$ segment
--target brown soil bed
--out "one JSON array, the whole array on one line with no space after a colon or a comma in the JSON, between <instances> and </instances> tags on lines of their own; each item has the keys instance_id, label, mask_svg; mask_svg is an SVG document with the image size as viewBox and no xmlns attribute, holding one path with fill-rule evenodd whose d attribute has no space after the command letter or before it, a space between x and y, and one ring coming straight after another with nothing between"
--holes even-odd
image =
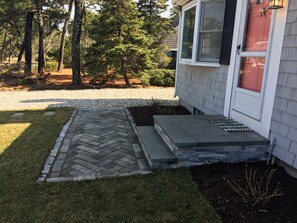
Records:
<instances>
[{"instance_id":1,"label":"brown soil bed","mask_svg":"<svg viewBox=\"0 0 297 223\"><path fill-rule=\"evenodd\" d=\"M78 86L72 86L72 69L63 69L62 73L56 72L46 72L45 78L39 79L36 74L28 77L24 77L22 70L17 70L13 72L4 74L0 74L0 91L7 91L30 90L62 90L91 89L114 88L127 88L125 82L123 78L117 78L112 82L110 81L103 84L95 83L93 81L93 77L86 75L81 75L82 84ZM130 78L129 80L132 85L127 87L142 88L143 86L142 82L136 78Z\"/></svg>"},{"instance_id":2,"label":"brown soil bed","mask_svg":"<svg viewBox=\"0 0 297 223\"><path fill-rule=\"evenodd\" d=\"M198 166L190 168L193 179L196 183L198 188L211 203L221 217L224 223L293 223L297 222L297 179L294 178L288 175L283 168L267 166L265 162L257 162L253 163L249 163L247 168L251 168L256 171L256 179L260 179L266 172L276 168L271 181L271 188L275 188L279 181L279 187L282 188L283 195L273 199L264 206L254 206L246 204L238 194L233 190L231 188L223 177L225 177L229 180L234 180L241 185L244 186L245 179L246 163L235 164L221 163ZM160 106L145 106L143 107L133 107L129 108L134 120L138 126L154 125L153 116L160 114ZM171 110L171 114L190 114L184 107L178 106L164 106L164 111Z\"/></svg>"},{"instance_id":3,"label":"brown soil bed","mask_svg":"<svg viewBox=\"0 0 297 223\"><path fill-rule=\"evenodd\" d=\"M189 115L190 113L187 109L181 106L143 106L139 107L130 107L129 110L137 126L153 126L154 124L153 116L156 115Z\"/></svg>"},{"instance_id":4,"label":"brown soil bed","mask_svg":"<svg viewBox=\"0 0 297 223\"><path fill-rule=\"evenodd\" d=\"M233 164L220 163L215 164L196 166L189 169L199 189L209 200L223 220L223 222L230 223L239 223L243 222L256 223L271 223L273 222L280 223L284 222L289 223L297 222L297 179L294 178L288 175L283 168L278 167L274 167L276 170L272 177L271 186L275 186L279 181L279 187L281 187L284 195L275 198L262 207L260 206L252 207L243 202L242 198L234 191L230 187L223 178L224 176L228 179L234 180L244 186L245 178L245 172L246 164ZM257 169L257 175L259 178L263 176L266 170L272 169L271 165L269 167L263 162L258 162L254 163L249 163L247 167L252 167L253 169Z\"/></svg>"}]
</instances>

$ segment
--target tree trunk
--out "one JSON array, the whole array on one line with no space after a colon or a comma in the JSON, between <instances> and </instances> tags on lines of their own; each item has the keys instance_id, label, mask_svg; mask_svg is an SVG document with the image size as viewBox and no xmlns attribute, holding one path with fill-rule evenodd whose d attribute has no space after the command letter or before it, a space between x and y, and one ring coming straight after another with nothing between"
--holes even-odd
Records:
<instances>
[{"instance_id":1,"label":"tree trunk","mask_svg":"<svg viewBox=\"0 0 297 223\"><path fill-rule=\"evenodd\" d=\"M83 6L82 15L82 20L84 33L83 38L83 49L84 49L88 48L87 43L87 19L86 8L87 7ZM83 63L81 71L84 74L82 75L86 75L86 66L85 62L86 62L85 60L86 50L83 51L83 57L82 55L83 60L82 63Z\"/></svg>"},{"instance_id":2,"label":"tree trunk","mask_svg":"<svg viewBox=\"0 0 297 223\"><path fill-rule=\"evenodd\" d=\"M4 53L6 45L7 39L8 29L7 27L5 33L2 47L1 51L0 60L2 62L4 58Z\"/></svg>"},{"instance_id":3,"label":"tree trunk","mask_svg":"<svg viewBox=\"0 0 297 223\"><path fill-rule=\"evenodd\" d=\"M122 75L123 75L126 85L126 86L130 86L129 77L128 79L127 73L125 67L125 61L126 60L122 59L121 64Z\"/></svg>"},{"instance_id":4,"label":"tree trunk","mask_svg":"<svg viewBox=\"0 0 297 223\"><path fill-rule=\"evenodd\" d=\"M31 75L32 71L32 28L34 16L34 12L30 11L28 11L26 17L25 36L24 40L25 44L25 75Z\"/></svg>"},{"instance_id":5,"label":"tree trunk","mask_svg":"<svg viewBox=\"0 0 297 223\"><path fill-rule=\"evenodd\" d=\"M18 61L16 62L20 63L22 59L22 57L24 53L25 49L25 36L24 39L21 45L20 52L18 56Z\"/></svg>"},{"instance_id":6,"label":"tree trunk","mask_svg":"<svg viewBox=\"0 0 297 223\"><path fill-rule=\"evenodd\" d=\"M81 82L80 68L80 39L81 35L82 17L82 0L74 0L75 4L75 8L74 23L72 39L72 74L73 72L72 79L72 85L79 85L83 82Z\"/></svg>"},{"instance_id":7,"label":"tree trunk","mask_svg":"<svg viewBox=\"0 0 297 223\"><path fill-rule=\"evenodd\" d=\"M38 74L41 74L41 76L44 72L45 63L44 46L44 24L43 11L43 7L42 3L39 3L38 10L38 17L39 35L39 42L38 59Z\"/></svg>"},{"instance_id":8,"label":"tree trunk","mask_svg":"<svg viewBox=\"0 0 297 223\"><path fill-rule=\"evenodd\" d=\"M72 10L73 2L73 0L70 0L69 5L68 13L64 23L64 26L62 32L61 41L60 43L59 58L57 71L59 72L63 69L64 53L65 41L65 37L67 33L69 22Z\"/></svg>"},{"instance_id":9,"label":"tree trunk","mask_svg":"<svg viewBox=\"0 0 297 223\"><path fill-rule=\"evenodd\" d=\"M10 37L9 42L9 64L11 62L12 52L12 37Z\"/></svg>"}]
</instances>

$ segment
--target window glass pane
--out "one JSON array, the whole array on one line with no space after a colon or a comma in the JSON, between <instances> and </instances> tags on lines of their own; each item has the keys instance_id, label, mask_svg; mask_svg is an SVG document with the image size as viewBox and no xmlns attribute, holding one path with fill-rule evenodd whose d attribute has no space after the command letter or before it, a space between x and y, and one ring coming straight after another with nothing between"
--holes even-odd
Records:
<instances>
[{"instance_id":1,"label":"window glass pane","mask_svg":"<svg viewBox=\"0 0 297 223\"><path fill-rule=\"evenodd\" d=\"M195 23L195 19L196 7L192 7L192 8L185 11L184 15L183 30L182 49L182 53L181 57L185 59L191 59L192 57L193 43L194 31Z\"/></svg>"},{"instance_id":2,"label":"window glass pane","mask_svg":"<svg viewBox=\"0 0 297 223\"><path fill-rule=\"evenodd\" d=\"M238 87L257 92L261 93L265 63L265 58L263 57L258 58L256 57L242 57L241 60L240 76L239 79Z\"/></svg>"},{"instance_id":3,"label":"window glass pane","mask_svg":"<svg viewBox=\"0 0 297 223\"><path fill-rule=\"evenodd\" d=\"M225 2L223 1L214 1L210 2L203 2L201 6L201 20L198 39L199 38L197 54L197 60L200 61L218 62L221 53L222 35L223 24L224 20Z\"/></svg>"},{"instance_id":4,"label":"window glass pane","mask_svg":"<svg viewBox=\"0 0 297 223\"><path fill-rule=\"evenodd\" d=\"M200 47L201 51L199 56L198 57L201 61L205 60L214 61L218 61L220 56L221 46L222 36L222 32L212 32L206 33L208 32L204 33L201 33L200 38Z\"/></svg>"},{"instance_id":5,"label":"window glass pane","mask_svg":"<svg viewBox=\"0 0 297 223\"><path fill-rule=\"evenodd\" d=\"M269 0L261 0L263 1L255 0L249 0L249 6L247 18L246 28L246 32L243 49L245 51L255 52L256 51L266 51L268 42L270 27L271 20L272 10L267 10L264 14L263 12L263 8L267 8L269 3Z\"/></svg>"},{"instance_id":6,"label":"window glass pane","mask_svg":"<svg viewBox=\"0 0 297 223\"><path fill-rule=\"evenodd\" d=\"M223 27L224 7L224 2L222 1L218 2L208 3L203 3L202 8L202 14L203 16L202 21L202 25L201 30L221 30Z\"/></svg>"}]
</instances>

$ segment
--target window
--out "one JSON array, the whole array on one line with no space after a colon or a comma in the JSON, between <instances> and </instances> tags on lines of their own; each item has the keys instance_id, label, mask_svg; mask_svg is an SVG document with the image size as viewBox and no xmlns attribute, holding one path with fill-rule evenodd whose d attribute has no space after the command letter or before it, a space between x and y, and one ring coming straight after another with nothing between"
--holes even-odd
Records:
<instances>
[{"instance_id":1,"label":"window","mask_svg":"<svg viewBox=\"0 0 297 223\"><path fill-rule=\"evenodd\" d=\"M190 59L192 58L193 42L194 35L195 21L196 7L193 7L185 11L184 16L183 29L182 54L182 58L186 59Z\"/></svg>"},{"instance_id":2,"label":"window","mask_svg":"<svg viewBox=\"0 0 297 223\"><path fill-rule=\"evenodd\" d=\"M224 1L212 1L210 2L202 2L201 7L200 19L201 21L199 29L198 43L197 57L197 61L219 62L220 53L221 49L222 36L224 16Z\"/></svg>"},{"instance_id":3,"label":"window","mask_svg":"<svg viewBox=\"0 0 297 223\"><path fill-rule=\"evenodd\" d=\"M183 8L181 44L181 50L180 61L189 64L205 66L219 66L219 63L228 64L232 42L234 20L236 5L236 0L197 0L190 3Z\"/></svg>"}]
</instances>

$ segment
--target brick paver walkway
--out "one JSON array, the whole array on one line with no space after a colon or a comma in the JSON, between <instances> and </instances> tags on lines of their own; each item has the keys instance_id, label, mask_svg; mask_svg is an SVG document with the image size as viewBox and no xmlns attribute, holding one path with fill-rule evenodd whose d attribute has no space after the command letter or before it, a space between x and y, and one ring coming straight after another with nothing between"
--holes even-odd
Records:
<instances>
[{"instance_id":1,"label":"brick paver walkway","mask_svg":"<svg viewBox=\"0 0 297 223\"><path fill-rule=\"evenodd\" d=\"M139 148L138 142L128 118L124 109L102 109L100 110L78 110L66 133L54 162L50 169L47 179L55 179L59 182L58 178L62 179L83 177L90 178L99 178L105 176L113 176L150 170L143 154Z\"/></svg>"}]
</instances>

